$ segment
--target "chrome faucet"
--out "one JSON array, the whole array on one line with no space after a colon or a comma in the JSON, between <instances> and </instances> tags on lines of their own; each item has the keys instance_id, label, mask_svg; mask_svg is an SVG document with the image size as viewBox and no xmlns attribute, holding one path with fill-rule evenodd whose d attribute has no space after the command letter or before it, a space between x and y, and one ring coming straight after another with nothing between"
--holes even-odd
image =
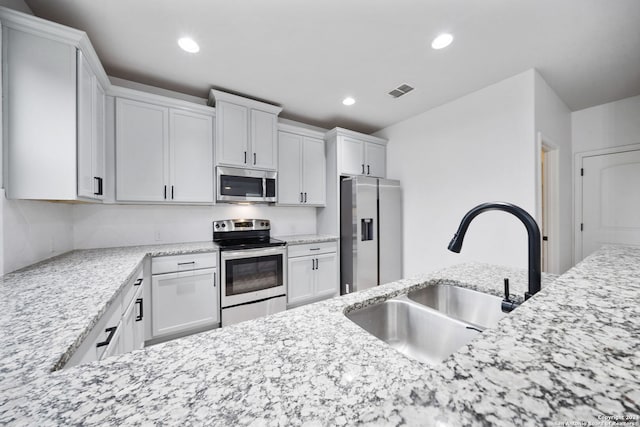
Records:
<instances>
[{"instance_id":1,"label":"chrome faucet","mask_svg":"<svg viewBox=\"0 0 640 427\"><path fill-rule=\"evenodd\" d=\"M448 249L453 252L459 253L461 249L463 240L469 225L474 218L483 212L493 210L499 210L507 212L517 217L525 225L528 235L528 292L525 292L524 300L527 300L541 289L541 244L540 231L538 226L534 219L523 209L513 204L501 202L495 202L491 203L484 203L475 207L465 214L456 233L449 244ZM518 304L510 300L508 292L508 281L505 281L505 298L502 304L503 311L512 311Z\"/></svg>"}]
</instances>

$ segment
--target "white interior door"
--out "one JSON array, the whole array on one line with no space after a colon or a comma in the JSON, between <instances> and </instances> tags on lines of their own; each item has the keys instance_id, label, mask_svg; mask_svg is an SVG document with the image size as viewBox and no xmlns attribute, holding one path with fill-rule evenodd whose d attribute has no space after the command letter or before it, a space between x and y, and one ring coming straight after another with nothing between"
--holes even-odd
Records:
<instances>
[{"instance_id":1,"label":"white interior door","mask_svg":"<svg viewBox=\"0 0 640 427\"><path fill-rule=\"evenodd\" d=\"M582 258L586 257L605 244L614 244L640 246L640 150L584 157L582 161L583 174L582 185Z\"/></svg>"}]
</instances>

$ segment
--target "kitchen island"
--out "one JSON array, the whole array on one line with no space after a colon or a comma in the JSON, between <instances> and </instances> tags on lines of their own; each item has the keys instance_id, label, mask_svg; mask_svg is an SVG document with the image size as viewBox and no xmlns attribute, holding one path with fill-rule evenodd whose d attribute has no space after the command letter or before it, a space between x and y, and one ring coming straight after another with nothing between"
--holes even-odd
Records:
<instances>
[{"instance_id":1,"label":"kitchen island","mask_svg":"<svg viewBox=\"0 0 640 427\"><path fill-rule=\"evenodd\" d=\"M309 305L266 317L195 335L92 363L50 373L46 366L22 381L3 378L0 394L0 423L23 425L125 425L145 423L176 425L350 425L359 423L385 425L540 425L567 422L598 422L606 417L635 417L640 411L640 249L606 247L560 277L543 277L542 291L439 365L432 366L407 358L345 318L344 313L418 288L438 284L455 284L502 296L502 278L510 277L512 294L522 295L526 289L526 272L479 264L463 265ZM10 342L11 330L3 330L2 346Z\"/></svg>"}]
</instances>

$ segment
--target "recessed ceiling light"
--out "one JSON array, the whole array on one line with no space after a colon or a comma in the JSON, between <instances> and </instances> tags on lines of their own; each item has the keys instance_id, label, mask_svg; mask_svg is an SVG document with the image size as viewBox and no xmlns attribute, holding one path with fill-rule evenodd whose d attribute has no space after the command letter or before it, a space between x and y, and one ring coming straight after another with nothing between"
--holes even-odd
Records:
<instances>
[{"instance_id":1,"label":"recessed ceiling light","mask_svg":"<svg viewBox=\"0 0 640 427\"><path fill-rule=\"evenodd\" d=\"M178 43L181 48L186 51L190 53L195 53L199 52L200 49L198 44L192 39L188 37L183 37L178 40Z\"/></svg>"},{"instance_id":2,"label":"recessed ceiling light","mask_svg":"<svg viewBox=\"0 0 640 427\"><path fill-rule=\"evenodd\" d=\"M441 49L446 47L450 45L453 40L453 36L452 35L447 33L445 33L438 35L433 41L431 45L432 49Z\"/></svg>"},{"instance_id":3,"label":"recessed ceiling light","mask_svg":"<svg viewBox=\"0 0 640 427\"><path fill-rule=\"evenodd\" d=\"M349 106L355 104L355 99L351 97L346 97L342 102L344 105Z\"/></svg>"}]
</instances>

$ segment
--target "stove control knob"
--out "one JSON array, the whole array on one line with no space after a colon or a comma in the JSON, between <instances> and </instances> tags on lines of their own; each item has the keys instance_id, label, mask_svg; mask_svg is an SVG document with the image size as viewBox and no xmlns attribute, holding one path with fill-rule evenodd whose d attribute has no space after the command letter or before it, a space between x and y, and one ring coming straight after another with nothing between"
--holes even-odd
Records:
<instances>
[{"instance_id":1,"label":"stove control knob","mask_svg":"<svg viewBox=\"0 0 640 427\"><path fill-rule=\"evenodd\" d=\"M215 228L218 229L220 228L220 224L215 224Z\"/></svg>"},{"instance_id":2,"label":"stove control knob","mask_svg":"<svg viewBox=\"0 0 640 427\"><path fill-rule=\"evenodd\" d=\"M222 223L221 227L224 228L226 227L226 224L224 223Z\"/></svg>"}]
</instances>

